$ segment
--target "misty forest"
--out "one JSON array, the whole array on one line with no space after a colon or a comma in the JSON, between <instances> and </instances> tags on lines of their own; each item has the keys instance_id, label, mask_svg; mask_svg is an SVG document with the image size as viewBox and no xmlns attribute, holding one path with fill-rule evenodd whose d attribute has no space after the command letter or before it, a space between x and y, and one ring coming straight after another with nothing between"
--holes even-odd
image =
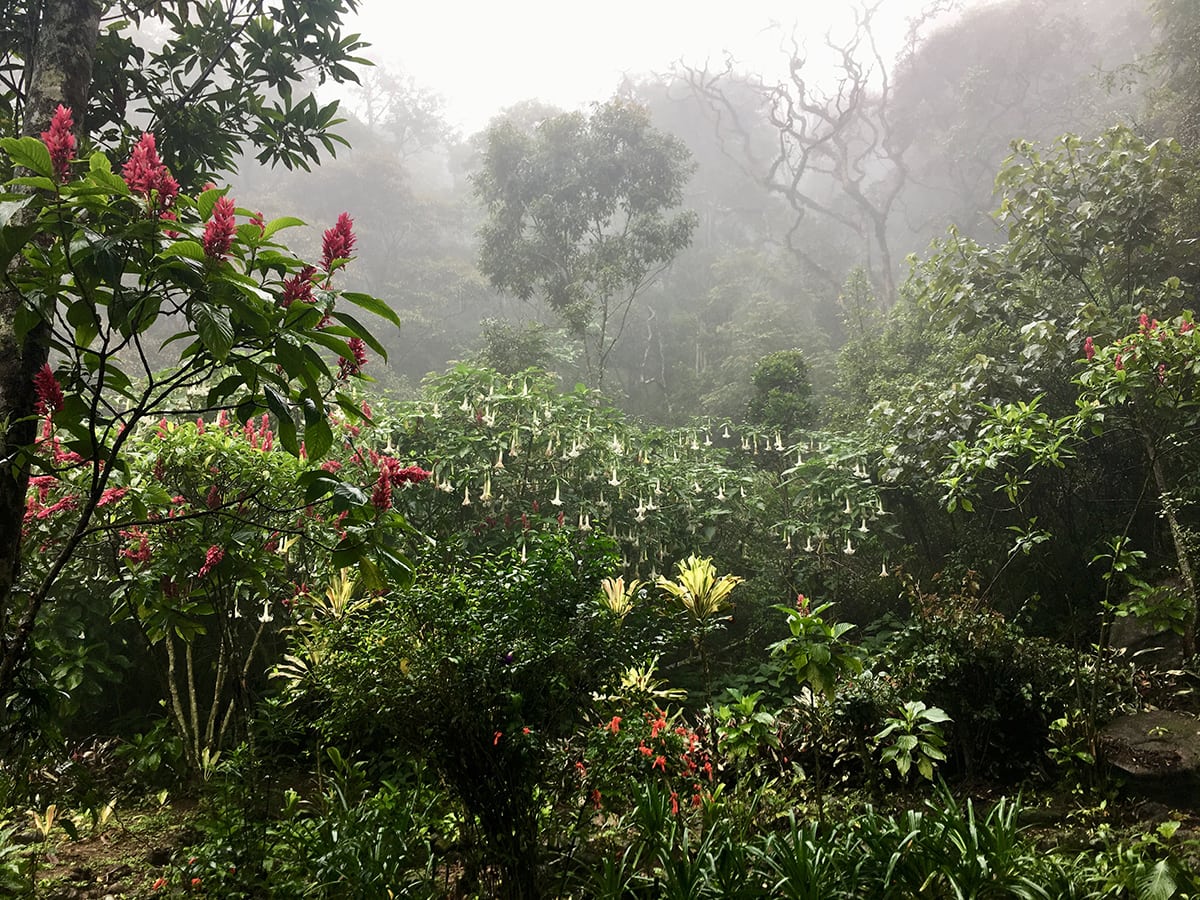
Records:
<instances>
[{"instance_id":1,"label":"misty forest","mask_svg":"<svg viewBox=\"0 0 1200 900\"><path fill-rule=\"evenodd\" d=\"M774 59L750 63L731 54L625 74L607 95L567 110L529 96L471 134L455 126L437 89L372 56L371 35L350 29L359 0L4 0L0 19L0 896L35 898L1200 898L1200 327L1200 4L1192 0L998 0L916 6L902 35L882 22L893 0L837 3L835 27L773 26Z\"/></svg>"}]
</instances>

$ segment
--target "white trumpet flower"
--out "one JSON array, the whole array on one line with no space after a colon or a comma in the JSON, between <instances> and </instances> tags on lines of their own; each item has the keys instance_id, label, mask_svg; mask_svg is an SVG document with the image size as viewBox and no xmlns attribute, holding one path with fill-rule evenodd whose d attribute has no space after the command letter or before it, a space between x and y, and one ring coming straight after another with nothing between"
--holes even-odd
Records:
<instances>
[{"instance_id":1,"label":"white trumpet flower","mask_svg":"<svg viewBox=\"0 0 1200 900\"><path fill-rule=\"evenodd\" d=\"M563 505L560 494L561 488L561 484L556 481L556 490L554 498L550 501L552 505L558 507Z\"/></svg>"},{"instance_id":2,"label":"white trumpet flower","mask_svg":"<svg viewBox=\"0 0 1200 900\"><path fill-rule=\"evenodd\" d=\"M844 555L852 555L855 553L855 549L848 535L846 541L843 551Z\"/></svg>"}]
</instances>

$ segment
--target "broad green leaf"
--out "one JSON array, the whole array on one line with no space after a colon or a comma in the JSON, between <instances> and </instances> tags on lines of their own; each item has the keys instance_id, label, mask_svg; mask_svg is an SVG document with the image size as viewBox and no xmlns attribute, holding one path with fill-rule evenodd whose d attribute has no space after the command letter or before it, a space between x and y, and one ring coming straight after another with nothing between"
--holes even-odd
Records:
<instances>
[{"instance_id":1,"label":"broad green leaf","mask_svg":"<svg viewBox=\"0 0 1200 900\"><path fill-rule=\"evenodd\" d=\"M266 224L262 239L267 240L277 232L285 228L301 226L305 226L307 223L300 219L288 216L284 216L270 221Z\"/></svg>"},{"instance_id":2,"label":"broad green leaf","mask_svg":"<svg viewBox=\"0 0 1200 900\"><path fill-rule=\"evenodd\" d=\"M192 318L198 337L208 351L219 361L224 361L233 346L234 338L233 328L226 310L198 300L192 307Z\"/></svg>"},{"instance_id":3,"label":"broad green leaf","mask_svg":"<svg viewBox=\"0 0 1200 900\"><path fill-rule=\"evenodd\" d=\"M344 292L339 296L357 306L385 319L398 327L401 325L400 319L394 310L383 300L367 294L355 292Z\"/></svg>"},{"instance_id":4,"label":"broad green leaf","mask_svg":"<svg viewBox=\"0 0 1200 900\"><path fill-rule=\"evenodd\" d=\"M306 421L304 432L304 441L307 454L309 459L314 462L324 457L332 447L333 441L333 432L328 422L323 415L314 421Z\"/></svg>"},{"instance_id":5,"label":"broad green leaf","mask_svg":"<svg viewBox=\"0 0 1200 900\"><path fill-rule=\"evenodd\" d=\"M6 138L0 139L0 147L5 150L17 166L21 166L47 178L53 178L55 174L52 160L49 152L41 140L33 137L24 137L20 138Z\"/></svg>"},{"instance_id":6,"label":"broad green leaf","mask_svg":"<svg viewBox=\"0 0 1200 900\"><path fill-rule=\"evenodd\" d=\"M203 247L200 243L190 240L179 240L170 244L159 253L159 258L180 257L200 261L204 261L206 257Z\"/></svg>"}]
</instances>

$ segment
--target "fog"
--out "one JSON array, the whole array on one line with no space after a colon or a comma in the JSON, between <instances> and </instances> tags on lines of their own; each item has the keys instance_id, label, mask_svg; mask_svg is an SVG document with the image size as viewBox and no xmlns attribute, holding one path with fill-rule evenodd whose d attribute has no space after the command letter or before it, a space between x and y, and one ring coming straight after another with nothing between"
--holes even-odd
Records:
<instances>
[{"instance_id":1,"label":"fog","mask_svg":"<svg viewBox=\"0 0 1200 900\"><path fill-rule=\"evenodd\" d=\"M1091 135L1145 118L1148 68L1156 37L1144 0L1029 0L951 5L904 2L814 4L798 17L795 3L759 2L699 9L695 5L611 3L602 10L550 3L407 6L369 0L346 26L371 44L361 86L340 93L350 147L309 174L244 167L237 183L241 203L302 215L313 227L293 240L315 251L322 228L345 209L356 219L361 243L349 276L399 310L404 327L383 336L392 358L373 372L386 390L409 395L425 375L460 359L543 365L570 382L596 382L587 354L607 342L605 388L627 411L672 423L694 414L735 415L745 404L753 362L766 351L803 349L819 392L834 381L834 360L853 320L894 306L915 255L949 228L985 240L995 235L993 181L1014 140L1051 141L1066 130ZM504 120L531 135L564 111L587 117L615 97L646 110L653 128L686 147L690 172L678 207L698 223L685 249L579 314L574 326L532 281L523 300L480 266L480 232L488 216L475 188L490 151L486 128ZM598 321L619 314L620 328L604 332Z\"/></svg>"}]
</instances>

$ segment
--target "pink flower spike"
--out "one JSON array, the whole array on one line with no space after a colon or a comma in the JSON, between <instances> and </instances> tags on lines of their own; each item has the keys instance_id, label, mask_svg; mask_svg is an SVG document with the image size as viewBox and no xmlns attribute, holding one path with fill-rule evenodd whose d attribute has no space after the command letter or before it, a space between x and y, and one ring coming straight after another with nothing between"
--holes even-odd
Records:
<instances>
[{"instance_id":1,"label":"pink flower spike","mask_svg":"<svg viewBox=\"0 0 1200 900\"><path fill-rule=\"evenodd\" d=\"M47 415L63 408L65 401L61 387L49 364L44 364L35 375L33 381L35 392L35 412L39 415Z\"/></svg>"},{"instance_id":2,"label":"pink flower spike","mask_svg":"<svg viewBox=\"0 0 1200 900\"><path fill-rule=\"evenodd\" d=\"M206 256L210 259L217 260L224 258L231 248L235 229L234 213L236 204L227 197L221 197L216 201L211 218L206 224L202 242Z\"/></svg>"},{"instance_id":3,"label":"pink flower spike","mask_svg":"<svg viewBox=\"0 0 1200 900\"><path fill-rule=\"evenodd\" d=\"M345 379L352 375L360 375L362 368L369 362L364 341L359 338L352 338L347 342L353 354L353 360L348 360L343 357L339 357L339 379Z\"/></svg>"},{"instance_id":4,"label":"pink flower spike","mask_svg":"<svg viewBox=\"0 0 1200 900\"><path fill-rule=\"evenodd\" d=\"M157 153L154 134L144 133L135 146L130 158L123 167L122 174L131 191L147 197L151 201L152 207L166 208L172 205L179 191L179 184L171 175Z\"/></svg>"},{"instance_id":5,"label":"pink flower spike","mask_svg":"<svg viewBox=\"0 0 1200 900\"><path fill-rule=\"evenodd\" d=\"M1093 360L1095 353L1094 342L1093 337L1089 336L1085 339L1084 346L1084 352L1087 359L1089 361Z\"/></svg>"},{"instance_id":6,"label":"pink flower spike","mask_svg":"<svg viewBox=\"0 0 1200 900\"><path fill-rule=\"evenodd\" d=\"M205 577L223 560L225 553L223 549L218 545L213 545L207 550L205 561L198 573L197 577L201 579Z\"/></svg>"},{"instance_id":7,"label":"pink flower spike","mask_svg":"<svg viewBox=\"0 0 1200 900\"><path fill-rule=\"evenodd\" d=\"M74 124L70 109L60 104L56 108L51 121L49 130L41 133L40 137L49 152L54 169L59 181L64 183L69 175L69 164L76 154L76 139L72 131Z\"/></svg>"},{"instance_id":8,"label":"pink flower spike","mask_svg":"<svg viewBox=\"0 0 1200 900\"><path fill-rule=\"evenodd\" d=\"M331 273L335 260L350 258L355 248L356 238L353 232L353 221L347 213L343 212L338 218L336 224L331 228L325 231L323 236L322 269L327 273Z\"/></svg>"}]
</instances>

